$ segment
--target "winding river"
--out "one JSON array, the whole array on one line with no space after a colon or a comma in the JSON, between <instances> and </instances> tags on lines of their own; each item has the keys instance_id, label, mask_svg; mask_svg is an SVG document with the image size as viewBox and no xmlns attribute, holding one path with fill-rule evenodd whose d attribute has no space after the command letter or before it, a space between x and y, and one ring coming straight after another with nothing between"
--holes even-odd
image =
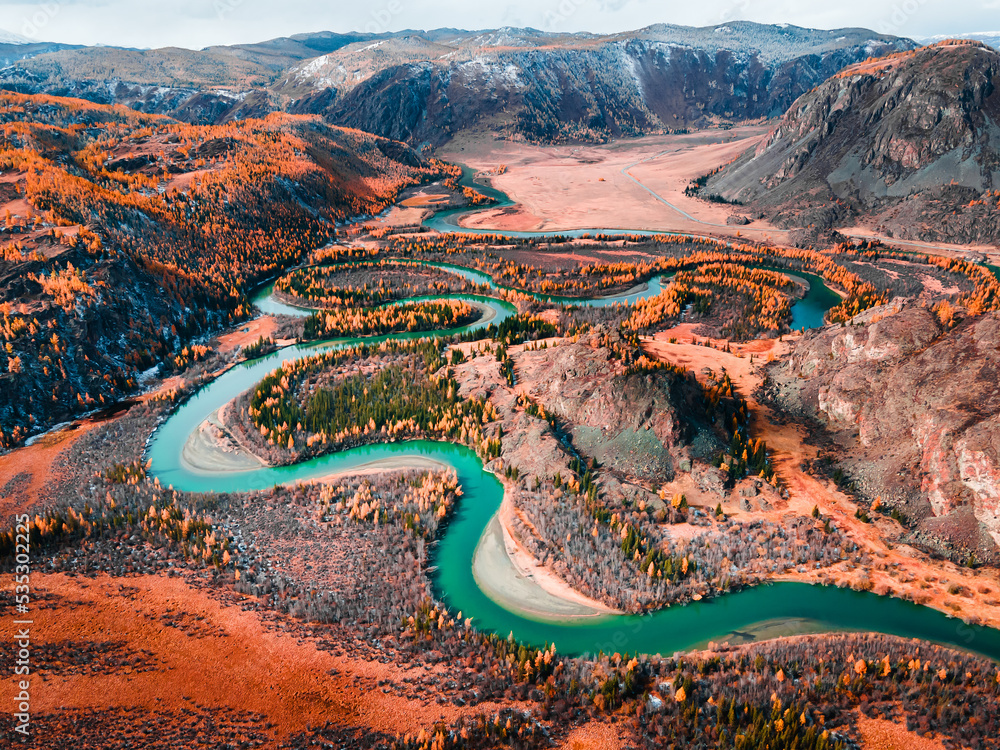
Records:
<instances>
[{"instance_id":1,"label":"winding river","mask_svg":"<svg viewBox=\"0 0 1000 750\"><path fill-rule=\"evenodd\" d=\"M764 266L763 269L781 272L807 282L808 289L804 296L792 305L791 327L796 330L816 328L823 325L826 312L840 302L840 297L826 285L820 276L800 271ZM673 275L661 274L652 277L645 283L622 294L591 298L583 298L536 294L531 295L544 302L569 306L574 305L594 307L604 307L619 304L631 305L639 300L658 295L662 290L664 280L668 280ZM396 261L403 265L417 265L440 269L460 276L474 283L487 286L491 291L523 291L511 287L498 284L485 272L453 264L415 260ZM259 290L253 304L266 314L282 314L306 318L313 313L313 309L285 304L273 295L274 283ZM363 261L354 261L337 264L347 267ZM432 298L418 297L407 301Z\"/></svg>"},{"instance_id":2,"label":"winding river","mask_svg":"<svg viewBox=\"0 0 1000 750\"><path fill-rule=\"evenodd\" d=\"M940 612L897 599L843 589L796 583L768 584L684 606L669 607L645 616L611 615L564 621L534 619L511 612L494 602L480 589L472 572L478 542L503 500L503 487L469 448L447 443L420 441L374 445L322 456L291 466L208 472L193 470L182 459L182 449L188 438L210 414L286 361L356 344L424 337L427 333L336 340L293 346L232 368L207 385L174 412L154 433L146 455L152 461L150 473L166 486L189 492L235 492L265 489L278 484L315 479L387 459L427 458L455 468L464 494L442 536L434 545L432 576L436 595L454 611L473 618L476 627L536 644L556 643L561 652L572 655L601 651L673 654L715 641L774 636L794 632L873 631L949 644L1000 660L1000 630L967 625ZM815 276L794 272L810 281L810 292L792 308L799 311L798 326L813 327L822 324L823 313L840 299ZM439 334L445 336L478 329L503 320L516 312L508 302L476 295L451 295L483 307L487 314L476 323ZM626 295L590 300L551 298L552 302L606 306L660 293L660 276ZM265 312L307 315L310 311L285 305L272 298L270 286L258 293L257 304ZM432 263L494 288L493 280L478 271Z\"/></svg>"}]
</instances>

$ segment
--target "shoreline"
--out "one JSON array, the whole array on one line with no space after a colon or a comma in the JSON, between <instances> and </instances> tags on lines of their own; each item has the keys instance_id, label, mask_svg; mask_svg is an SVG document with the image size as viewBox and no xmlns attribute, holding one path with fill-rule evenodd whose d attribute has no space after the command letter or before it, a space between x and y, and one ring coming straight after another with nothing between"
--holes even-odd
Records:
<instances>
[{"instance_id":1,"label":"shoreline","mask_svg":"<svg viewBox=\"0 0 1000 750\"><path fill-rule=\"evenodd\" d=\"M232 399L211 414L190 434L181 449L181 462L189 470L202 473L231 472L243 471L272 466L268 462L258 456L243 443L236 432L227 426L227 418L235 399Z\"/></svg>"},{"instance_id":2,"label":"shoreline","mask_svg":"<svg viewBox=\"0 0 1000 750\"><path fill-rule=\"evenodd\" d=\"M542 564L516 539L510 528L515 510L506 493L502 504L485 529L478 543L473 560L473 576L485 595L500 606L514 613L531 619L558 622L583 620L625 614L575 590L548 566Z\"/></svg>"}]
</instances>

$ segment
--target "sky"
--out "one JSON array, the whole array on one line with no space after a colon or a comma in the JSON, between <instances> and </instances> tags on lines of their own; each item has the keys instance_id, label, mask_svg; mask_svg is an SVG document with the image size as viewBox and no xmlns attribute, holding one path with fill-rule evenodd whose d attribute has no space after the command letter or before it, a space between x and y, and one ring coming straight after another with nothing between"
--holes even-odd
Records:
<instances>
[{"instance_id":1,"label":"sky","mask_svg":"<svg viewBox=\"0 0 1000 750\"><path fill-rule=\"evenodd\" d=\"M828 29L855 25L902 36L918 37L1000 30L1000 0L836 0L818 3L814 0L613 0L455 0L247 0L40 0L33 2L0 0L0 29L42 41L139 47L179 46L196 49L215 44L249 43L299 33L327 30L377 32L445 27L476 29L523 25L550 31L618 32L660 23L706 26L739 19Z\"/></svg>"}]
</instances>

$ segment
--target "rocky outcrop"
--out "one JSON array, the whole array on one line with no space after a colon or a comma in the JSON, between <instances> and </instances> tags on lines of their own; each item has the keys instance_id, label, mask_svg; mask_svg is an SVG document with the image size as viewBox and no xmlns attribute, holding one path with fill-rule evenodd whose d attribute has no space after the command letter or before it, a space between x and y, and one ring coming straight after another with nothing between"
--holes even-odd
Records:
<instances>
[{"instance_id":1,"label":"rocky outcrop","mask_svg":"<svg viewBox=\"0 0 1000 750\"><path fill-rule=\"evenodd\" d=\"M421 39L393 40L371 50L355 45L294 68L278 92L298 95L297 109L317 112L305 102L317 103L332 121L402 140L437 143L448 140L453 133L482 122L530 140L547 141L578 138L594 140L703 126L715 122L770 117L784 110L792 100L845 66L871 55L910 48L907 41L852 29L837 33L736 23L705 29L664 26L604 37L563 36L553 39L520 36L504 45L490 46L478 38L441 41L432 46ZM374 59L357 58L362 49Z\"/></svg>"},{"instance_id":2,"label":"rocky outcrop","mask_svg":"<svg viewBox=\"0 0 1000 750\"><path fill-rule=\"evenodd\" d=\"M787 410L806 414L824 424L840 449L841 465L862 495L894 507L953 550L974 551L979 559L996 558L1000 535L1000 314L994 313L964 321L947 332L930 310L916 305L876 308L845 327L807 333L786 360L770 367L770 395Z\"/></svg>"},{"instance_id":3,"label":"rocky outcrop","mask_svg":"<svg viewBox=\"0 0 1000 750\"><path fill-rule=\"evenodd\" d=\"M613 374L621 366L609 359L609 350L582 344L561 344L551 349L524 352L517 358L517 372L529 395L556 418L580 453L595 460L622 481L656 489L679 471L691 472L693 458L708 458L722 447L704 416L699 385L689 379L665 372Z\"/></svg>"},{"instance_id":4,"label":"rocky outcrop","mask_svg":"<svg viewBox=\"0 0 1000 750\"><path fill-rule=\"evenodd\" d=\"M525 28L470 32L451 29L372 35L311 35L263 44L188 50L125 50L97 48L59 52L20 62L0 72L0 86L24 92L78 96L102 103L118 103L196 123L222 122L278 109L304 114L323 114L330 122L417 144L442 144L456 132L477 125L537 141L576 139L596 140L775 116L799 96L846 66L877 54L912 48L913 42L860 29L817 30L742 22L733 22L706 28L660 25L618 34L552 34Z\"/></svg>"},{"instance_id":5,"label":"rocky outcrop","mask_svg":"<svg viewBox=\"0 0 1000 750\"><path fill-rule=\"evenodd\" d=\"M977 42L951 42L853 65L795 101L765 140L709 180L704 191L752 205L780 225L831 227L865 221L888 235L962 242L995 241L1000 235L999 183L1000 179L1000 53Z\"/></svg>"}]
</instances>

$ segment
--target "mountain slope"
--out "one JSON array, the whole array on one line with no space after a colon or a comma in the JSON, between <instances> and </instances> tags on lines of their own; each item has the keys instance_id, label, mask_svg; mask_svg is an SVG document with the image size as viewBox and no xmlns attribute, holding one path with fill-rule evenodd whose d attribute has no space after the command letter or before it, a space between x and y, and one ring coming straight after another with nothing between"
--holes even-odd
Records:
<instances>
[{"instance_id":1,"label":"mountain slope","mask_svg":"<svg viewBox=\"0 0 1000 750\"><path fill-rule=\"evenodd\" d=\"M35 43L35 40L29 38L19 34L0 28L0 44L19 45L29 45Z\"/></svg>"},{"instance_id":2,"label":"mountain slope","mask_svg":"<svg viewBox=\"0 0 1000 750\"><path fill-rule=\"evenodd\" d=\"M795 101L765 141L709 180L703 192L753 205L781 225L830 227L864 221L889 234L916 238L968 242L992 242L1000 238L999 184L1000 178L1000 53L978 42L955 41L852 66Z\"/></svg>"},{"instance_id":3,"label":"mountain slope","mask_svg":"<svg viewBox=\"0 0 1000 750\"><path fill-rule=\"evenodd\" d=\"M12 66L22 61L30 59L39 55L78 48L74 45L68 45L56 43L6 41L0 37L0 67Z\"/></svg>"},{"instance_id":4,"label":"mountain slope","mask_svg":"<svg viewBox=\"0 0 1000 750\"><path fill-rule=\"evenodd\" d=\"M414 143L442 143L455 131L478 125L535 140L585 138L593 140L778 115L798 96L843 67L875 55L913 47L912 42L860 29L826 31L736 22L715 27L695 28L661 25L617 35L554 34L528 29L410 31L378 35L311 34L234 47L214 47L199 51L172 49L142 51L105 48L62 51L25 61L0 72L0 86L26 92L79 96L104 103L118 103L199 123L218 123L279 109L302 114L322 114L331 122Z\"/></svg>"},{"instance_id":5,"label":"mountain slope","mask_svg":"<svg viewBox=\"0 0 1000 750\"><path fill-rule=\"evenodd\" d=\"M741 22L703 29L660 25L616 36L560 35L513 29L432 37L412 36L352 45L295 67L273 90L277 95L292 98L291 111L323 112L334 122L413 142L441 143L456 131L482 123L535 141L577 137L595 139L698 126L720 120L734 121L776 115L800 94L843 67L868 56L911 47L910 42L861 30L818 31Z\"/></svg>"},{"instance_id":6,"label":"mountain slope","mask_svg":"<svg viewBox=\"0 0 1000 750\"><path fill-rule=\"evenodd\" d=\"M189 126L163 118L74 100L0 93L0 314L0 450L12 447L40 428L116 400L136 388L139 373L158 364L169 371L186 367L204 353L191 345L250 312L246 296L255 285L330 240L336 220L384 209L400 188L437 174L402 144L331 126L316 118L277 114L223 126Z\"/></svg>"},{"instance_id":7,"label":"mountain slope","mask_svg":"<svg viewBox=\"0 0 1000 750\"><path fill-rule=\"evenodd\" d=\"M852 326L811 331L800 340L789 359L769 366L770 393L789 411L806 414L824 424L833 436L839 463L867 504L881 502L883 514L894 508L912 522L915 540L937 547L963 561L972 553L981 561L996 561L1000 550L1000 399L996 386L1000 370L1000 315L993 313L972 317L950 330L929 310L916 304L878 307L856 318Z\"/></svg>"}]
</instances>

